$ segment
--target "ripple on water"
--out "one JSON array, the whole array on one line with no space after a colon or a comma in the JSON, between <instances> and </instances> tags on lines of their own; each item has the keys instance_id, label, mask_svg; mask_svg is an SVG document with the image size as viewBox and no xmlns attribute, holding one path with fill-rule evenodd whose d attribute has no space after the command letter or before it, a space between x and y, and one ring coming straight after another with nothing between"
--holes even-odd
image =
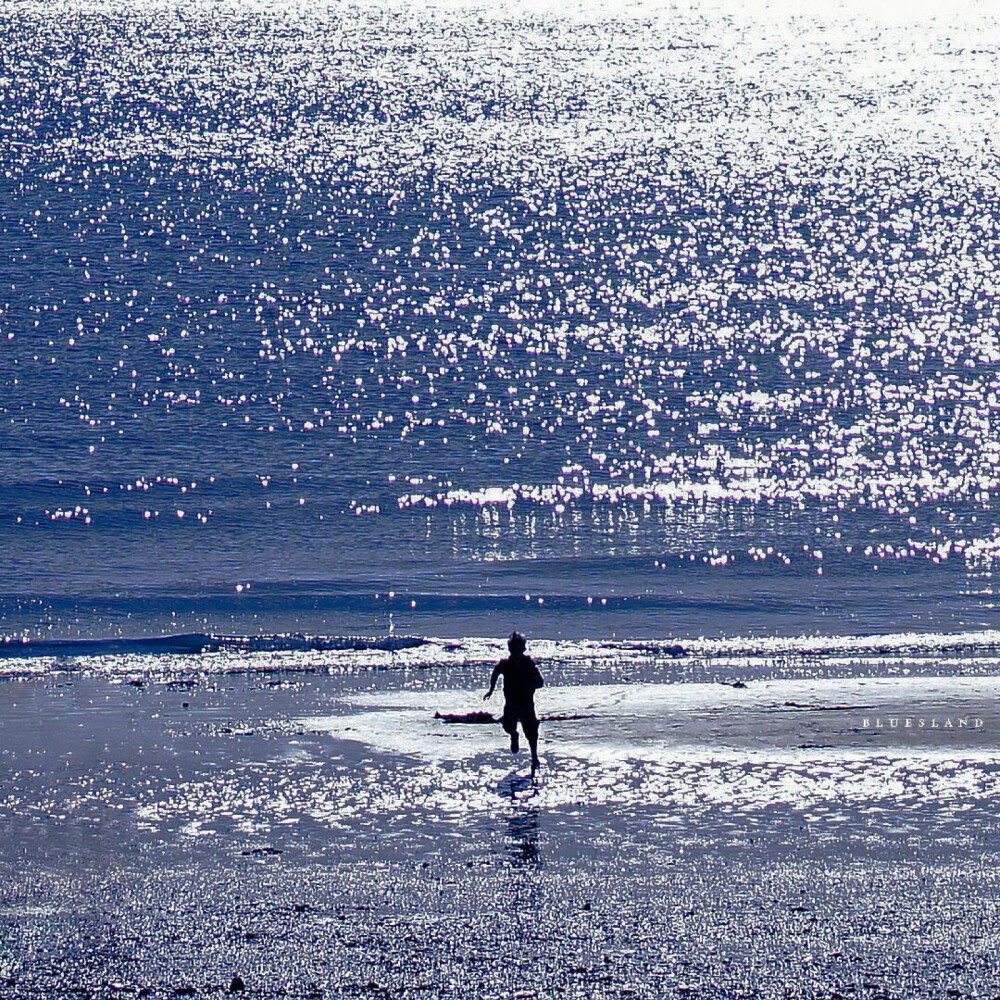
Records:
<instances>
[{"instance_id":1,"label":"ripple on water","mask_svg":"<svg viewBox=\"0 0 1000 1000\"><path fill-rule=\"evenodd\" d=\"M682 12L645 2L616 11L503 3L486 12L443 6L187 3L171 6L68 0L5 7L0 60L3 105L0 255L14 270L0 309L0 431L6 444L0 521L11 538L13 582L26 594L145 583L240 588L280 567L297 579L366 575L377 539L391 539L376 564L388 573L401 550L448 564L641 553L672 566L798 568L816 574L957 561L986 580L1000 546L992 515L997 483L997 183L992 140L998 81L991 48L997 20L969 5L878 18L849 6L806 16L789 8L706 3Z\"/></svg>"}]
</instances>

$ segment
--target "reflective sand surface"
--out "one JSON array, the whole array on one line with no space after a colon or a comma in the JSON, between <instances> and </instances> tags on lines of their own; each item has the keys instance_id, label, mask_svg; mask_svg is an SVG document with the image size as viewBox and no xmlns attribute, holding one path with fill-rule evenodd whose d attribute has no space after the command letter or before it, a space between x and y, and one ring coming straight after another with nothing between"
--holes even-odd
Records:
<instances>
[{"instance_id":1,"label":"reflective sand surface","mask_svg":"<svg viewBox=\"0 0 1000 1000\"><path fill-rule=\"evenodd\" d=\"M393 677L281 674L119 684L87 677L9 681L1 685L5 775L0 821L7 850L0 864L0 971L11 997L45 996L67 982L95 997L220 990L238 973L259 995L352 996L385 990L443 995L656 995L685 989L711 996L938 995L943 987L980 997L997 954L995 863L1000 718L995 677L751 679L743 689L719 683L555 685L541 692L543 767L533 781L523 759L510 756L498 726L442 722L433 712L462 713L483 708L479 687L435 689L439 670Z\"/></svg>"}]
</instances>

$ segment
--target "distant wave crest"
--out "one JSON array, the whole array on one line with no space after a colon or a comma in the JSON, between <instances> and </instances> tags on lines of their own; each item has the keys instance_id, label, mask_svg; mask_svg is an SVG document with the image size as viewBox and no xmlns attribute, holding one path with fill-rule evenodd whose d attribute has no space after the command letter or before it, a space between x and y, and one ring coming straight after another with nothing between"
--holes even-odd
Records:
<instances>
[{"instance_id":1,"label":"distant wave crest","mask_svg":"<svg viewBox=\"0 0 1000 1000\"><path fill-rule=\"evenodd\" d=\"M489 665L505 653L504 639L475 637L452 639L402 635L362 636L316 636L301 634L239 635L186 633L143 638L63 639L0 638L0 680L43 676L53 671L80 670L114 677L195 675L224 673L309 672L376 669L382 670ZM730 680L828 670L854 672L862 663L869 670L906 660L916 664L936 664L943 672L965 668L946 661L993 663L1000 652L1000 629L950 633L912 632L872 635L694 638L678 640L620 639L531 639L532 654L548 665L607 672L636 668L658 678L682 681L718 678ZM203 660L200 654L221 654Z\"/></svg>"},{"instance_id":2,"label":"distant wave crest","mask_svg":"<svg viewBox=\"0 0 1000 1000\"><path fill-rule=\"evenodd\" d=\"M54 640L11 638L0 639L0 657L6 658L122 655L126 654L195 655L214 652L381 651L391 652L426 645L430 640L419 637L401 636L368 637L358 636L311 636L300 634L285 634L250 636L197 633L184 633L156 637Z\"/></svg>"}]
</instances>

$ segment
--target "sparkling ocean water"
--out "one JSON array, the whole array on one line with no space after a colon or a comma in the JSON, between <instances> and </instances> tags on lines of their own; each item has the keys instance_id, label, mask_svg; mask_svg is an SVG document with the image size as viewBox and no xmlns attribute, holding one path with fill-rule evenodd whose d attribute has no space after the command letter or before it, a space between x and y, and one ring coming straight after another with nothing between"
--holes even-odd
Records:
<instances>
[{"instance_id":1,"label":"sparkling ocean water","mask_svg":"<svg viewBox=\"0 0 1000 1000\"><path fill-rule=\"evenodd\" d=\"M0 636L9 641L98 640L206 633L466 637L503 635L516 625L536 639L677 641L897 634L909 646L996 629L998 530L1000 21L977 5L832 6L738 3L534 3L0 1Z\"/></svg>"}]
</instances>

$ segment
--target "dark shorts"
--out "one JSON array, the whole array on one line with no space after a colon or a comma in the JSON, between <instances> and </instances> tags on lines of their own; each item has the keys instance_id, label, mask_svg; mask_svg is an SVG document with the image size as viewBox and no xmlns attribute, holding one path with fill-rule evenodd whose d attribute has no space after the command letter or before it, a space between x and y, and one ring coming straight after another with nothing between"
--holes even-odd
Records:
<instances>
[{"instance_id":1,"label":"dark shorts","mask_svg":"<svg viewBox=\"0 0 1000 1000\"><path fill-rule=\"evenodd\" d=\"M504 730L510 734L515 733L519 721L526 736L538 735L539 721L536 715L533 703L525 704L511 704L507 703L504 708L501 724Z\"/></svg>"}]
</instances>

